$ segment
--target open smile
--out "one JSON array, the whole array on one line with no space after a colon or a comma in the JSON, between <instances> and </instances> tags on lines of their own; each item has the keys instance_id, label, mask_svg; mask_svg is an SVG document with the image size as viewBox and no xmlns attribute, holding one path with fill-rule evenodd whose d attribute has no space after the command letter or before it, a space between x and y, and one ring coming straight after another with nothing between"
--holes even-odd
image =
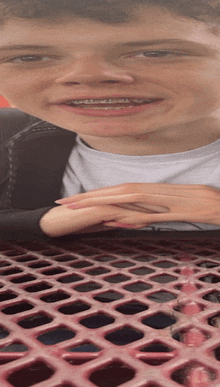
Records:
<instances>
[{"instance_id":1,"label":"open smile","mask_svg":"<svg viewBox=\"0 0 220 387\"><path fill-rule=\"evenodd\" d=\"M133 98L123 97L117 98L111 97L113 98L93 99L74 99L63 101L62 103L58 103L58 106L68 111L71 111L80 114L84 115L103 116L117 116L137 113L150 108L164 101L160 98Z\"/></svg>"}]
</instances>

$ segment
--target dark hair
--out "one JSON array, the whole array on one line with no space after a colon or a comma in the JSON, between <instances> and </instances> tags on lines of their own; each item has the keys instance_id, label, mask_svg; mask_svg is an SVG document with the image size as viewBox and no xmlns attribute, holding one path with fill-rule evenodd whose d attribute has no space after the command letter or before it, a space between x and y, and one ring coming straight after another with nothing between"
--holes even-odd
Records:
<instances>
[{"instance_id":1,"label":"dark hair","mask_svg":"<svg viewBox=\"0 0 220 387\"><path fill-rule=\"evenodd\" d=\"M50 22L55 22L59 19L68 17L77 18L86 18L106 23L123 23L132 20L135 16L135 11L143 6L156 7L162 7L178 15L210 23L220 24L220 0L0 0L0 24L2 24L8 19L14 18L37 19L42 21L46 20Z\"/></svg>"}]
</instances>

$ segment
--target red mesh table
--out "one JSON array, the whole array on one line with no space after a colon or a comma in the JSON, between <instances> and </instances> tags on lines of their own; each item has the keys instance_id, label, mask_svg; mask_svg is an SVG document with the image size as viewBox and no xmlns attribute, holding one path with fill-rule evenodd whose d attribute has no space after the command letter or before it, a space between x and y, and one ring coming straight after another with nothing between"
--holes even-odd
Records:
<instances>
[{"instance_id":1,"label":"red mesh table","mask_svg":"<svg viewBox=\"0 0 220 387\"><path fill-rule=\"evenodd\" d=\"M6 387L150 387L220 387L220 238L188 239L148 238L136 237L112 240L107 238L91 238L51 245L45 242L0 242L0 387Z\"/></svg>"}]
</instances>

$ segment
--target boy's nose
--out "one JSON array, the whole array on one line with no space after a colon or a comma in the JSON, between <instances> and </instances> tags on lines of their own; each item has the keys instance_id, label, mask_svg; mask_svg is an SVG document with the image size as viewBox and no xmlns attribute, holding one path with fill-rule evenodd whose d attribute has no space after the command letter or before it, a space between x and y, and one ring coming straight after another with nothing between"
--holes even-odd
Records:
<instances>
[{"instance_id":1,"label":"boy's nose","mask_svg":"<svg viewBox=\"0 0 220 387\"><path fill-rule=\"evenodd\" d=\"M56 79L56 83L61 84L66 84L70 85L79 84L114 83L131 83L134 81L134 77L126 71L110 63L102 61L101 62L94 58L91 59L86 58L78 60L69 67L64 71L62 76L60 76Z\"/></svg>"}]
</instances>

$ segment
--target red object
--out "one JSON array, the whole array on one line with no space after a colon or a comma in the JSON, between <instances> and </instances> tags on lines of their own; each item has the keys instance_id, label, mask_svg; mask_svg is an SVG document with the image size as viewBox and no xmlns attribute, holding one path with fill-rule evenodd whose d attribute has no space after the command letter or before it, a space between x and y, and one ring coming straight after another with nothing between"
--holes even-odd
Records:
<instances>
[{"instance_id":1,"label":"red object","mask_svg":"<svg viewBox=\"0 0 220 387\"><path fill-rule=\"evenodd\" d=\"M0 242L0 387L185 387L220 387L220 238L203 237L203 239L193 239L189 240L154 238L83 238L63 243L55 241L53 245L37 242Z\"/></svg>"},{"instance_id":2,"label":"red object","mask_svg":"<svg viewBox=\"0 0 220 387\"><path fill-rule=\"evenodd\" d=\"M9 104L6 99L0 96L0 108L5 107L9 107Z\"/></svg>"}]
</instances>

